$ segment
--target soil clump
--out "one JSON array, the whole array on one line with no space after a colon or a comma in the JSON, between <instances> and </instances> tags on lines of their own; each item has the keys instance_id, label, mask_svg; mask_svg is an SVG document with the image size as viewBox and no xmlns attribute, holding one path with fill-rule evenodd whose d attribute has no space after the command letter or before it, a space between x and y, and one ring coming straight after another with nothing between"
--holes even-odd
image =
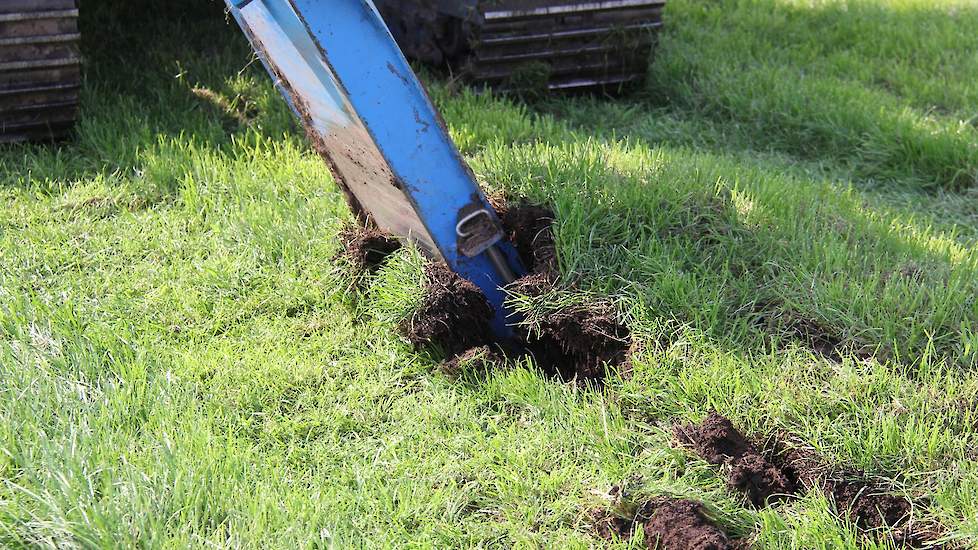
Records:
<instances>
[{"instance_id":1,"label":"soil clump","mask_svg":"<svg viewBox=\"0 0 978 550\"><path fill-rule=\"evenodd\" d=\"M780 469L765 458L759 450L724 417L712 411L700 425L681 427L677 429L677 438L682 442L692 447L703 459L712 464L725 466L728 475L727 482L730 487L746 495L749 501L756 507L762 507L770 501L783 500L796 491L796 484Z\"/></svg>"},{"instance_id":2,"label":"soil clump","mask_svg":"<svg viewBox=\"0 0 978 550\"><path fill-rule=\"evenodd\" d=\"M876 534L890 538L897 547L916 548L934 548L933 542L941 531L940 526L912 524L913 504L910 500L887 489L884 485L866 480L865 473L852 470L836 471L815 453L786 443L790 438L783 434L776 437L762 450L734 427L730 420L712 411L701 424L676 428L676 436L680 442L690 447L707 462L722 466L727 473L729 486L745 495L757 507L790 498L805 490L818 489L830 497L838 514L844 516L868 536Z\"/></svg>"},{"instance_id":3,"label":"soil clump","mask_svg":"<svg viewBox=\"0 0 978 550\"><path fill-rule=\"evenodd\" d=\"M450 270L445 264L431 263L424 268L428 283L420 306L399 328L416 348L431 347L439 348L448 357L455 357L470 349L493 344L490 323L494 315L493 308L479 288Z\"/></svg>"},{"instance_id":4,"label":"soil clump","mask_svg":"<svg viewBox=\"0 0 978 550\"><path fill-rule=\"evenodd\" d=\"M645 541L649 549L676 550L733 550L737 547L726 534L705 515L703 505L699 502L683 499L659 499L646 504L636 517L644 520Z\"/></svg>"},{"instance_id":5,"label":"soil clump","mask_svg":"<svg viewBox=\"0 0 978 550\"><path fill-rule=\"evenodd\" d=\"M340 231L339 238L342 248L337 256L347 258L358 273L376 271L389 255L397 251L401 246L400 241L391 235L376 228L362 226L354 224L349 224Z\"/></svg>"},{"instance_id":6,"label":"soil clump","mask_svg":"<svg viewBox=\"0 0 978 550\"><path fill-rule=\"evenodd\" d=\"M744 541L733 540L705 514L705 507L700 503L692 500L661 497L647 502L639 508L633 519L624 518L604 511L595 513L594 527L599 537L607 541L620 540L629 540L639 529L643 530L646 547L652 550L735 550L748 547Z\"/></svg>"},{"instance_id":7,"label":"soil clump","mask_svg":"<svg viewBox=\"0 0 978 550\"><path fill-rule=\"evenodd\" d=\"M605 303L589 303L576 305L548 313L531 327L516 326L517 343L524 353L530 354L543 371L566 381L600 381L605 375L604 364L616 368L626 363L632 343L630 331L618 320L613 307ZM448 270L445 266L433 265L426 268L429 282L421 306L401 329L416 347L433 346L441 349L448 358L443 367L451 372L467 362L463 354L472 349L494 344L490 326L493 310L477 287ZM554 289L558 275L556 253L552 231L553 213L545 207L532 205L496 205L507 235L530 272L507 286L509 292L535 297L541 296Z\"/></svg>"}]
</instances>

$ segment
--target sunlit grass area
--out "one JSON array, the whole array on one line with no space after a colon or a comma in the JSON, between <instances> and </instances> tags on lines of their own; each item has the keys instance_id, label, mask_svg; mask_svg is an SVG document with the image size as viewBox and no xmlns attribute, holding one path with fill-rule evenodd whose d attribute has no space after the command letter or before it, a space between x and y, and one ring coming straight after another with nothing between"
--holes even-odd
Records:
<instances>
[{"instance_id":1,"label":"sunlit grass area","mask_svg":"<svg viewBox=\"0 0 978 550\"><path fill-rule=\"evenodd\" d=\"M487 191L549 204L553 209L562 281L550 300L586 297L611 301L641 344L627 376L612 372L602 387L583 387L547 378L525 357L483 374L453 379L439 372L437 357L414 350L395 330L422 293L424 258L408 247L356 286L337 257L337 232L351 217L340 194L220 3L106 2L82 8L87 62L82 117L75 139L61 145L7 145L0 156L0 547L225 547L468 546L587 547L606 545L594 532L590 510L609 507L611 486L624 486L635 501L664 494L701 500L724 528L762 548L890 548L886 538L866 538L837 516L820 491L758 511L728 487L716 469L674 444L672 427L718 410L753 435L789 432L838 466L858 469L922 503L914 518L943 523L947 539L978 542L978 375L977 129L978 12L971 2L672 1L666 9L667 26L645 87L617 97L561 96L527 102L472 91L433 72L423 77L456 142ZM818 337L839 352L829 357L809 345Z\"/></svg>"}]
</instances>

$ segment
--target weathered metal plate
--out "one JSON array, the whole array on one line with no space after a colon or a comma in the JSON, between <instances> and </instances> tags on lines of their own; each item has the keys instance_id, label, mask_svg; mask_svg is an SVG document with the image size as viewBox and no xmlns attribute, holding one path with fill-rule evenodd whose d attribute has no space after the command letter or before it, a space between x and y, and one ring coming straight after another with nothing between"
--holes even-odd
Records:
<instances>
[{"instance_id":1,"label":"weathered metal plate","mask_svg":"<svg viewBox=\"0 0 978 550\"><path fill-rule=\"evenodd\" d=\"M78 45L77 9L74 0L2 0L0 4L0 142L56 138L68 132L76 119L81 78L81 58Z\"/></svg>"},{"instance_id":2,"label":"weathered metal plate","mask_svg":"<svg viewBox=\"0 0 978 550\"><path fill-rule=\"evenodd\" d=\"M493 327L502 338L509 334L504 309L503 277L485 252L494 243L517 275L523 272L513 247L500 241L502 234L498 218L462 159L422 87L371 2L364 0L228 0L233 15L242 27L277 85L303 123L312 144L324 157L337 181L344 190L354 211L391 233L419 244L429 254L446 262L451 269L481 288L498 313Z\"/></svg>"}]
</instances>

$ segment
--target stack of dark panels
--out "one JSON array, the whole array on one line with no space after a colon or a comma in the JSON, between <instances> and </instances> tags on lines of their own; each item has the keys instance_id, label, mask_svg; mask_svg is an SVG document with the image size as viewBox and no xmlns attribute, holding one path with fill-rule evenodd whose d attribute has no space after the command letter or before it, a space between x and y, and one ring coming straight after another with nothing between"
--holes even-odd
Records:
<instances>
[{"instance_id":1,"label":"stack of dark panels","mask_svg":"<svg viewBox=\"0 0 978 550\"><path fill-rule=\"evenodd\" d=\"M53 139L62 136L70 130L76 118L81 77L78 28L77 24L78 10L74 0L0 0L0 142Z\"/></svg>"},{"instance_id":2,"label":"stack of dark panels","mask_svg":"<svg viewBox=\"0 0 978 550\"><path fill-rule=\"evenodd\" d=\"M646 74L650 55L656 40L656 34L662 23L663 0L610 0L587 2L574 2L567 0L490 0L479 2L481 24L475 25L476 37L471 41L472 51L465 72L471 79L506 88L522 68L537 66L544 72L549 89L565 89L617 85L642 80Z\"/></svg>"}]
</instances>

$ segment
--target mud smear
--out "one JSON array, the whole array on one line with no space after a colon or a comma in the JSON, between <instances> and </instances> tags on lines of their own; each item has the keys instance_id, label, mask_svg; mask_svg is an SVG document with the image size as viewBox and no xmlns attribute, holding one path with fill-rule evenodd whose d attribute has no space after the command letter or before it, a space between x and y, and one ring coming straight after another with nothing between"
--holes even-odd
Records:
<instances>
[{"instance_id":1,"label":"mud smear","mask_svg":"<svg viewBox=\"0 0 978 550\"><path fill-rule=\"evenodd\" d=\"M337 257L346 258L352 265L356 274L376 271L389 255L401 248L401 242L389 234L378 229L353 224L349 224L342 229L339 235L339 239L342 247Z\"/></svg>"},{"instance_id":2,"label":"mud smear","mask_svg":"<svg viewBox=\"0 0 978 550\"><path fill-rule=\"evenodd\" d=\"M755 507L762 507L769 503L783 500L797 491L796 483L779 468L766 459L759 450L738 431L734 427L730 421L712 411L700 425L680 427L676 430L677 438L682 442L692 447L703 459L712 464L725 466L728 473L727 483L733 489L744 494Z\"/></svg>"},{"instance_id":3,"label":"mud smear","mask_svg":"<svg viewBox=\"0 0 978 550\"><path fill-rule=\"evenodd\" d=\"M594 528L600 538L608 541L629 540L640 528L644 533L644 541L648 549L661 550L733 550L747 547L744 542L733 540L706 515L704 506L697 501L661 497L645 503L631 520L603 512L594 515Z\"/></svg>"},{"instance_id":4,"label":"mud smear","mask_svg":"<svg viewBox=\"0 0 978 550\"><path fill-rule=\"evenodd\" d=\"M913 503L905 497L891 493L885 486L865 480L865 474L853 470L836 472L813 452L804 451L788 445L784 436L776 438L761 451L726 418L712 411L700 425L677 427L676 434L680 442L691 447L707 462L723 466L728 473L728 486L744 494L757 507L790 498L805 490L820 489L834 502L837 513L844 516L868 536L887 537L899 547L920 548L935 548L933 542L942 530L939 526L912 525Z\"/></svg>"},{"instance_id":5,"label":"mud smear","mask_svg":"<svg viewBox=\"0 0 978 550\"><path fill-rule=\"evenodd\" d=\"M490 322L494 314L493 309L479 288L456 274L440 263L431 263L424 268L428 283L420 306L411 317L401 324L401 331L416 348L435 347L444 352L446 357L458 356L470 349L492 344Z\"/></svg>"}]
</instances>

